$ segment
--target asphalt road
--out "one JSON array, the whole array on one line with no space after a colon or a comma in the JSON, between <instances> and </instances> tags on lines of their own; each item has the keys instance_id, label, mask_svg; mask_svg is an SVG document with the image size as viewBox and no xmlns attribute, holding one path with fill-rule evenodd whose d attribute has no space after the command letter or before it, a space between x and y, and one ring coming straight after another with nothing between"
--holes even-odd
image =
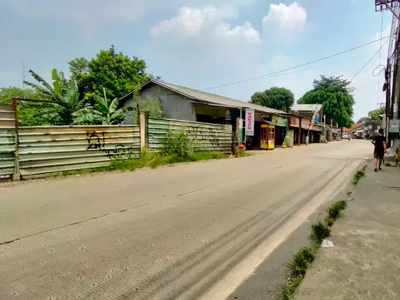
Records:
<instances>
[{"instance_id":1,"label":"asphalt road","mask_svg":"<svg viewBox=\"0 0 400 300\"><path fill-rule=\"evenodd\" d=\"M271 153L242 158L186 164L128 173L117 173L38 181L0 187L0 299L219 299L225 299L241 285L269 256L273 255L294 231L301 226L316 209L331 198L347 182L350 175L363 159L372 154L371 144L366 141L353 140L320 145L303 146L293 149L282 149Z\"/></svg>"}]
</instances>

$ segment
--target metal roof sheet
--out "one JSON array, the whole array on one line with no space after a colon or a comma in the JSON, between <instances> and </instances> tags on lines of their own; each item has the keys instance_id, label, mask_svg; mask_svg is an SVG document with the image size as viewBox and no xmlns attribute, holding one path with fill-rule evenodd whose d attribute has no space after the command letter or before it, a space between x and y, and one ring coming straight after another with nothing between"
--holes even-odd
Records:
<instances>
[{"instance_id":1,"label":"metal roof sheet","mask_svg":"<svg viewBox=\"0 0 400 300\"><path fill-rule=\"evenodd\" d=\"M247 102L223 96L218 95L211 93L190 88L181 86L174 84L152 79L143 85L142 84L142 88L151 83L156 84L168 89L176 92L194 100L197 101L209 103L231 108L251 108L255 110L268 113L281 114L286 115L287 113L283 111L254 104ZM128 96L133 93L130 93L122 98L121 100Z\"/></svg>"}]
</instances>

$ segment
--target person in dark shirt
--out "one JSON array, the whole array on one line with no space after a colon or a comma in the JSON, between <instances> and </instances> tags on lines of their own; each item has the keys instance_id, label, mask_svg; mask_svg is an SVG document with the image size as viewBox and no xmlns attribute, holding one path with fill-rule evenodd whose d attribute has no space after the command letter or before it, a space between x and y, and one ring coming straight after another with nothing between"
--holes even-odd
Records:
<instances>
[{"instance_id":1,"label":"person in dark shirt","mask_svg":"<svg viewBox=\"0 0 400 300\"><path fill-rule=\"evenodd\" d=\"M386 143L385 138L383 135L383 129L379 129L379 135L374 137L375 138L371 141L374 146L374 160L375 170L373 171L377 172L379 168L380 171L381 169L382 162L385 152L386 154Z\"/></svg>"}]
</instances>

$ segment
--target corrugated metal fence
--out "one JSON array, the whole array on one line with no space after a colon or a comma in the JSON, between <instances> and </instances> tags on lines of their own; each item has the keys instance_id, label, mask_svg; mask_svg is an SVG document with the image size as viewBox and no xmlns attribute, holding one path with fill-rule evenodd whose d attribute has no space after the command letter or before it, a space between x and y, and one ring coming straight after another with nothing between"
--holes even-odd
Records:
<instances>
[{"instance_id":1,"label":"corrugated metal fence","mask_svg":"<svg viewBox=\"0 0 400 300\"><path fill-rule=\"evenodd\" d=\"M15 129L15 123L13 106L7 105L0 105L0 179L9 178L14 174L20 175L24 180L32 176L83 169L106 167L113 158L125 159L130 158L139 158L141 150L141 143L139 125L127 126L123 125L101 126L56 126L22 127ZM156 151L160 149L170 131L185 132L192 141L196 151L214 151L230 153L232 145L232 126L193 122L162 119L158 120L150 119L145 127L147 132L148 140L147 146L151 150ZM20 141L17 147L17 133Z\"/></svg>"},{"instance_id":2,"label":"corrugated metal fence","mask_svg":"<svg viewBox=\"0 0 400 300\"><path fill-rule=\"evenodd\" d=\"M140 154L140 147L139 126L113 126L60 126L38 127L21 127L19 130L19 158L20 172L23 177L34 175L83 169L104 167L109 165L110 161L113 157L128 158L137 158Z\"/></svg>"},{"instance_id":3,"label":"corrugated metal fence","mask_svg":"<svg viewBox=\"0 0 400 300\"><path fill-rule=\"evenodd\" d=\"M186 132L187 136L193 141L195 151L215 151L228 153L231 152L232 142L232 125L221 125L205 123L186 121L163 119L149 119L148 126L148 149L154 151L158 150L162 147L163 143L167 136L168 132L172 131L179 132Z\"/></svg>"},{"instance_id":4,"label":"corrugated metal fence","mask_svg":"<svg viewBox=\"0 0 400 300\"><path fill-rule=\"evenodd\" d=\"M15 114L13 105L0 104L0 179L7 179L14 174L15 162L16 141L15 120Z\"/></svg>"}]
</instances>

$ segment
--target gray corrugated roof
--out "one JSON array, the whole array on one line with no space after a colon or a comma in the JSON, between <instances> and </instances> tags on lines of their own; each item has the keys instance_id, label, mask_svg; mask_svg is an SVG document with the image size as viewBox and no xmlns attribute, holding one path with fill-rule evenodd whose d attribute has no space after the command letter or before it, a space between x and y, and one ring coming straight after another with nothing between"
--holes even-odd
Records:
<instances>
[{"instance_id":1,"label":"gray corrugated roof","mask_svg":"<svg viewBox=\"0 0 400 300\"><path fill-rule=\"evenodd\" d=\"M317 108L318 112L322 107L322 105L320 104L294 104L291 108L292 111L315 111Z\"/></svg>"},{"instance_id":2,"label":"gray corrugated roof","mask_svg":"<svg viewBox=\"0 0 400 300\"><path fill-rule=\"evenodd\" d=\"M149 82L145 83L142 87L150 83L154 83L181 94L198 101L207 102L211 104L215 104L232 108L251 108L258 111L269 113L282 114L286 114L286 112L254 104L247 102L214 94L198 90L169 83L163 81L155 80L150 80Z\"/></svg>"}]
</instances>

